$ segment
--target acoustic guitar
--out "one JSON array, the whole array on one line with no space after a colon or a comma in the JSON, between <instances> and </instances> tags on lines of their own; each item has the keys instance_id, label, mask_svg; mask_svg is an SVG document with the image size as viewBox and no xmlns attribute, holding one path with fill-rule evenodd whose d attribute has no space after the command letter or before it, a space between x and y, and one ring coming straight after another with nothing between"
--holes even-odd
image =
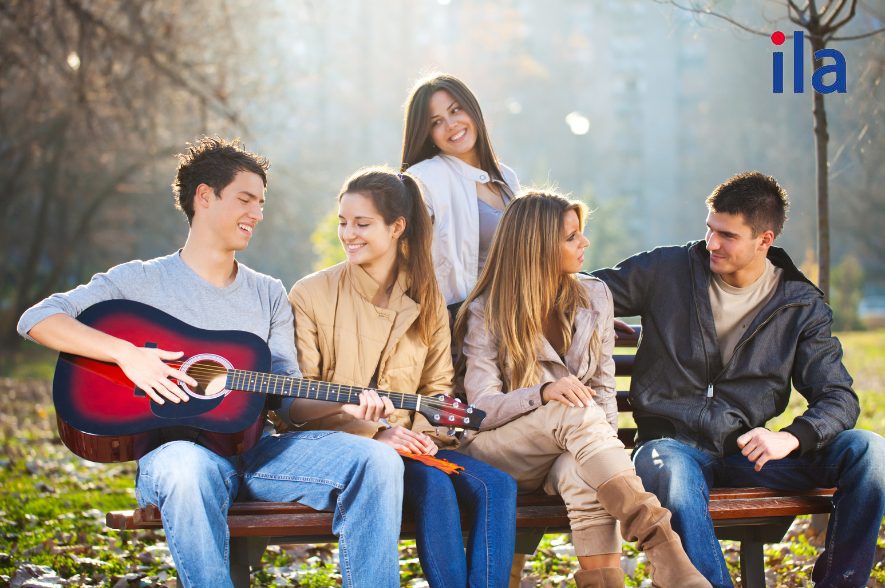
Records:
<instances>
[{"instance_id":1,"label":"acoustic guitar","mask_svg":"<svg viewBox=\"0 0 885 588\"><path fill-rule=\"evenodd\" d=\"M98 463L136 460L169 438L190 438L222 455L235 455L252 447L260 438L265 422L265 400L268 395L357 404L363 388L268 373L271 366L270 350L264 340L254 334L241 331L218 331L195 328L149 305L129 300L110 300L93 305L76 317L84 324L137 345L185 352L183 358L168 363L199 382L195 389L178 380L178 385L189 395L189 402L157 404L135 386L117 365L66 353L59 354L53 385L53 395L60 436L65 445L78 456ZM479 429L485 413L446 395L426 396L378 390L379 395L388 397L395 408L420 412L433 424L453 428Z\"/></svg>"}]
</instances>

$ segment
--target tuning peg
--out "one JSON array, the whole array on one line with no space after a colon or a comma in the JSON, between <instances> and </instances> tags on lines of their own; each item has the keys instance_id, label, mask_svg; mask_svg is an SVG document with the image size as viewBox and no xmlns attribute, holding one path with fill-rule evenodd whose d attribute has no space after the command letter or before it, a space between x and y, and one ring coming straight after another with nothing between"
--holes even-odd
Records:
<instances>
[{"instance_id":1,"label":"tuning peg","mask_svg":"<svg viewBox=\"0 0 885 588\"><path fill-rule=\"evenodd\" d=\"M440 420L440 416L439 414L435 414L434 413L433 418L435 421L439 421Z\"/></svg>"},{"instance_id":2,"label":"tuning peg","mask_svg":"<svg viewBox=\"0 0 885 588\"><path fill-rule=\"evenodd\" d=\"M455 421L455 417L452 415L451 414L448 418L448 421L453 422Z\"/></svg>"},{"instance_id":3,"label":"tuning peg","mask_svg":"<svg viewBox=\"0 0 885 588\"><path fill-rule=\"evenodd\" d=\"M447 435L451 437L455 436L456 434L456 429L453 427L451 427L447 429Z\"/></svg>"},{"instance_id":4,"label":"tuning peg","mask_svg":"<svg viewBox=\"0 0 885 588\"><path fill-rule=\"evenodd\" d=\"M473 405L469 405L466 411L468 414L472 414L473 412Z\"/></svg>"},{"instance_id":5,"label":"tuning peg","mask_svg":"<svg viewBox=\"0 0 885 588\"><path fill-rule=\"evenodd\" d=\"M463 423L466 425L468 425L470 422L470 418L468 417L464 417L463 419Z\"/></svg>"}]
</instances>

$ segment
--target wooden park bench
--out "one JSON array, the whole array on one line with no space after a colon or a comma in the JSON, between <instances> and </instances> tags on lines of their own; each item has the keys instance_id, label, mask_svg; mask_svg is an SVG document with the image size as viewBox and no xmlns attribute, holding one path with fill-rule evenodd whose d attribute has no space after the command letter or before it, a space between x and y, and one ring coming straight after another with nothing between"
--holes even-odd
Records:
<instances>
[{"instance_id":1,"label":"wooden park bench","mask_svg":"<svg viewBox=\"0 0 885 588\"><path fill-rule=\"evenodd\" d=\"M821 489L804 492L784 492L758 487L748 488L711 488L709 508L717 535L721 539L739 541L742 585L746 588L761 588L765 586L763 544L780 542L797 515L827 513L832 511L832 489ZM229 510L231 570L235 586L248 586L250 569L256 568L267 544L324 543L337 541L331 531L333 513L317 511L297 503L237 502ZM517 544L524 552L533 550L545 533L569 533L569 522L565 506L559 497L537 493L520 495L517 505ZM154 505L132 511L115 511L107 514L106 522L109 527L120 530L149 529L163 528L159 511ZM637 327L633 336L620 334L615 357L617 376L631 376L633 364L633 351L638 343L639 331ZM620 428L617 434L629 449L634 446L635 428ZM626 390L618 389L619 412L631 411ZM414 522L405 516L402 526L402 537L414 536Z\"/></svg>"}]
</instances>

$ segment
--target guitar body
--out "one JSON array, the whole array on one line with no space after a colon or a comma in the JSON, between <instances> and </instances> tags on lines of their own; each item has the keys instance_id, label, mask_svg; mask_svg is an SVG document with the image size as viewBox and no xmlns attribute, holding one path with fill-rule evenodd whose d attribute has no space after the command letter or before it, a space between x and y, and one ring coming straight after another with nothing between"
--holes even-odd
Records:
<instances>
[{"instance_id":1,"label":"guitar body","mask_svg":"<svg viewBox=\"0 0 885 588\"><path fill-rule=\"evenodd\" d=\"M235 455L257 443L264 424L265 395L232 390L206 395L195 393L188 402L157 404L129 381L117 365L62 353L57 363L53 385L53 396L61 439L72 452L88 460L100 462L128 461L139 458L166 440L198 437L199 443L222 455ZM128 300L112 300L96 304L79 315L78 320L98 330L130 342L139 347L155 347L169 351L184 351L184 358L204 356L203 360L189 369L188 374L196 378L203 366L222 366L235 369L268 372L271 366L270 352L265 342L255 334L239 331L212 331L195 328L151 306Z\"/></svg>"}]
</instances>

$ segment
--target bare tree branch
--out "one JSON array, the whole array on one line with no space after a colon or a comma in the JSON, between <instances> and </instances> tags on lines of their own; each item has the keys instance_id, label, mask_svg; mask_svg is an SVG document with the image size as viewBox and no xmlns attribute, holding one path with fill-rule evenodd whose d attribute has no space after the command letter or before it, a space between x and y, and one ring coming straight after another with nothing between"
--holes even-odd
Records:
<instances>
[{"instance_id":1,"label":"bare tree branch","mask_svg":"<svg viewBox=\"0 0 885 588\"><path fill-rule=\"evenodd\" d=\"M807 0L805 6L801 8L796 4L795 0L787 0L788 14L789 16L794 11L798 20L793 20L792 15L790 19L798 24L802 23L805 12L809 9L809 3Z\"/></svg>"},{"instance_id":2,"label":"bare tree branch","mask_svg":"<svg viewBox=\"0 0 885 588\"><path fill-rule=\"evenodd\" d=\"M177 71L184 64L177 63L175 58L155 44L145 36L149 27L139 27L145 42L141 43L142 55L147 60L160 72L195 96L200 96L206 99L212 107L233 123L239 125L238 115L215 95L205 92L201 86L210 84L204 80L204 84L194 83L180 75ZM128 47L132 40L125 37L98 16L90 12L76 0L64 0L71 10L81 15L97 27L101 29L123 47ZM189 74L197 76L197 72L189 69ZM161 58L167 62L161 64Z\"/></svg>"},{"instance_id":3,"label":"bare tree branch","mask_svg":"<svg viewBox=\"0 0 885 588\"><path fill-rule=\"evenodd\" d=\"M828 24L828 32L835 32L848 22L853 19L856 13L857 0L851 0L851 4L849 12L842 20L833 23L838 13L838 10ZM843 0L842 4L844 4L844 0ZM841 4L840 9L841 11Z\"/></svg>"},{"instance_id":4,"label":"bare tree branch","mask_svg":"<svg viewBox=\"0 0 885 588\"><path fill-rule=\"evenodd\" d=\"M830 14L828 18L825 18L823 24L825 28L831 27L841 11L843 10L847 0L839 0L839 4L835 8ZM826 16L829 6L830 8L830 2L828 2L826 7L822 10L821 14ZM856 4L856 0L852 0L852 10Z\"/></svg>"},{"instance_id":5,"label":"bare tree branch","mask_svg":"<svg viewBox=\"0 0 885 588\"><path fill-rule=\"evenodd\" d=\"M30 35L27 30L22 30L21 26L18 24L6 10L0 10L0 15L5 16L12 26L12 31L18 35L29 44L34 51L46 58L46 61L63 76L71 76L71 71L64 68L59 59L57 59L38 37ZM38 66L37 61L32 59L24 59L32 69L36 70Z\"/></svg>"},{"instance_id":6,"label":"bare tree branch","mask_svg":"<svg viewBox=\"0 0 885 588\"><path fill-rule=\"evenodd\" d=\"M793 0L788 0L787 10L788 12L788 17L791 22L802 28L807 28L807 22L803 15L805 9L801 10L794 4Z\"/></svg>"},{"instance_id":7,"label":"bare tree branch","mask_svg":"<svg viewBox=\"0 0 885 588\"><path fill-rule=\"evenodd\" d=\"M707 15L724 20L744 31L757 35L768 37L771 33L753 28L730 17L707 8L698 8L691 6L685 6L680 4L674 0L669 0L668 4L685 11L703 15ZM653 0L661 5L667 3L662 0Z\"/></svg>"},{"instance_id":8,"label":"bare tree branch","mask_svg":"<svg viewBox=\"0 0 885 588\"><path fill-rule=\"evenodd\" d=\"M880 33L885 32L885 27L873 30L866 33L848 36L832 36L827 39L833 41L845 41L856 40L871 37Z\"/></svg>"}]
</instances>

